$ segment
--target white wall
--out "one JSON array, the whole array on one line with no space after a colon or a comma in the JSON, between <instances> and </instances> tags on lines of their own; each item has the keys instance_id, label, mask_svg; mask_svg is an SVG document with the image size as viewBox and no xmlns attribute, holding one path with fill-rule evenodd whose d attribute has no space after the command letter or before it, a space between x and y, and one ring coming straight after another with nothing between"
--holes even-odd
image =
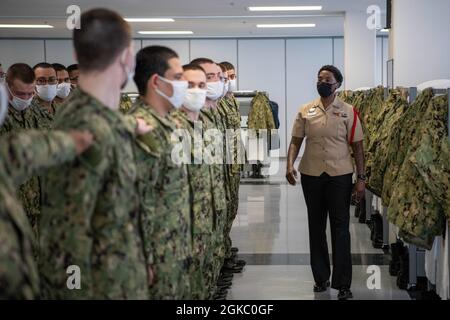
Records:
<instances>
[{"instance_id":1,"label":"white wall","mask_svg":"<svg viewBox=\"0 0 450 320\"><path fill-rule=\"evenodd\" d=\"M38 63L45 61L45 57L44 53L45 51L44 40L0 40L0 62L5 72L12 64L21 62L22 63L26 63L31 66L33 66Z\"/></svg>"},{"instance_id":2,"label":"white wall","mask_svg":"<svg viewBox=\"0 0 450 320\"><path fill-rule=\"evenodd\" d=\"M293 120L299 107L316 97L315 83L318 69L323 65L334 63L344 74L344 38L326 38L266 39L161 39L135 40L135 51L150 45L162 45L170 47L178 53L184 65L193 59L202 56L209 57L218 61L227 60L237 66L239 90L264 90L268 91L270 98L279 104L280 132L281 144L280 155L285 157L288 144L290 140ZM46 60L51 63L58 62L68 65L74 62L71 40L12 40L0 39L0 61L6 70L12 63L21 61L32 65ZM385 83L388 46L387 38L378 38L377 43L377 84ZM132 81L124 91L138 91Z\"/></svg>"},{"instance_id":3,"label":"white wall","mask_svg":"<svg viewBox=\"0 0 450 320\"><path fill-rule=\"evenodd\" d=\"M156 39L152 40L143 40L142 42L142 46L143 48L148 46L155 45L165 46L170 48L177 52L179 56L182 63L182 64L186 64L190 62L190 57L189 40L169 40Z\"/></svg>"},{"instance_id":4,"label":"white wall","mask_svg":"<svg viewBox=\"0 0 450 320\"><path fill-rule=\"evenodd\" d=\"M202 57L207 57L217 62L227 61L233 64L237 69L237 58L237 46L238 40L234 39L230 40L220 39L222 40L191 40L190 51L191 60Z\"/></svg>"},{"instance_id":5,"label":"white wall","mask_svg":"<svg viewBox=\"0 0 450 320\"><path fill-rule=\"evenodd\" d=\"M333 60L333 39L303 39L287 40L286 47L287 83L287 98L286 137L286 149L290 140L292 127L297 113L300 106L317 98L317 92L316 87L318 70L324 65L332 64ZM303 155L303 148L299 154Z\"/></svg>"},{"instance_id":6,"label":"white wall","mask_svg":"<svg viewBox=\"0 0 450 320\"><path fill-rule=\"evenodd\" d=\"M366 12L355 12L347 11L345 14L344 31L345 51L345 73L347 74L347 78L345 88L350 90L354 90L361 87L374 87L376 80L376 30L369 30L367 27L367 16Z\"/></svg>"},{"instance_id":7,"label":"white wall","mask_svg":"<svg viewBox=\"0 0 450 320\"><path fill-rule=\"evenodd\" d=\"M408 87L417 85L430 80L450 78L450 61L449 57L450 47L450 42L448 33L450 29L450 20L448 16L450 12L450 0L435 0L431 1L419 0L394 0L392 7L392 28L390 34L390 43L391 53L394 60L394 85Z\"/></svg>"}]
</instances>

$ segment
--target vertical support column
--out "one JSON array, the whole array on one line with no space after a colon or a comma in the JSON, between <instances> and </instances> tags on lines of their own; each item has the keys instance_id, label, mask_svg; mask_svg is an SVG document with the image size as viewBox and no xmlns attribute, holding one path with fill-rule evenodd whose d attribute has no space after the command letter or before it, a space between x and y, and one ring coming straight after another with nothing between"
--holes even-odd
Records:
<instances>
[{"instance_id":1,"label":"vertical support column","mask_svg":"<svg viewBox=\"0 0 450 320\"><path fill-rule=\"evenodd\" d=\"M348 90L353 90L362 87L372 87L375 85L376 65L376 30L370 30L367 26L367 15L365 11L347 11L345 16L344 31L345 68L345 78L346 76L345 87Z\"/></svg>"}]
</instances>

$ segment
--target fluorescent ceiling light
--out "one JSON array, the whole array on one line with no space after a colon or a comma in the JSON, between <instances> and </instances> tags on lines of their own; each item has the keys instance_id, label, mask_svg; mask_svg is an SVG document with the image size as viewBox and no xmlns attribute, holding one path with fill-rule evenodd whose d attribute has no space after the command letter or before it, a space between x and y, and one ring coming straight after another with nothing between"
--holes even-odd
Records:
<instances>
[{"instance_id":1,"label":"fluorescent ceiling light","mask_svg":"<svg viewBox=\"0 0 450 320\"><path fill-rule=\"evenodd\" d=\"M258 23L257 28L309 28L316 27L316 24L312 24L314 23L310 24L259 24Z\"/></svg>"},{"instance_id":2,"label":"fluorescent ceiling light","mask_svg":"<svg viewBox=\"0 0 450 320\"><path fill-rule=\"evenodd\" d=\"M0 24L0 28L54 28L52 25L42 24Z\"/></svg>"},{"instance_id":3,"label":"fluorescent ceiling light","mask_svg":"<svg viewBox=\"0 0 450 320\"><path fill-rule=\"evenodd\" d=\"M138 31L139 34L148 35L182 35L193 34L193 32L191 31Z\"/></svg>"},{"instance_id":4,"label":"fluorescent ceiling light","mask_svg":"<svg viewBox=\"0 0 450 320\"><path fill-rule=\"evenodd\" d=\"M315 11L322 10L322 6L257 6L253 7L249 7L247 8L251 11Z\"/></svg>"},{"instance_id":5,"label":"fluorescent ceiling light","mask_svg":"<svg viewBox=\"0 0 450 320\"><path fill-rule=\"evenodd\" d=\"M382 29L379 31L385 33L389 32L389 29Z\"/></svg>"},{"instance_id":6,"label":"fluorescent ceiling light","mask_svg":"<svg viewBox=\"0 0 450 320\"><path fill-rule=\"evenodd\" d=\"M124 18L126 21L131 22L174 22L175 20L171 18Z\"/></svg>"}]
</instances>

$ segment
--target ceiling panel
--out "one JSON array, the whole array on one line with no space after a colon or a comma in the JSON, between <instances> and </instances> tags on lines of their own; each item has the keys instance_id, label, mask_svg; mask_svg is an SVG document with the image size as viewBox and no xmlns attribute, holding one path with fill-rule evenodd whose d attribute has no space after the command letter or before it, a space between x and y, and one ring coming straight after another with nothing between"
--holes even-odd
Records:
<instances>
[{"instance_id":1,"label":"ceiling panel","mask_svg":"<svg viewBox=\"0 0 450 320\"><path fill-rule=\"evenodd\" d=\"M349 0L295 1L289 0L283 1L283 5L322 5L324 10L313 12L251 12L246 9L251 5L279 5L279 1L273 0L192 0L188 1L170 0L126 0L100 0L95 1L81 0L76 2L83 11L95 7L105 7L115 10L124 16L131 17L173 17L176 21L172 23L132 23L134 33L133 37L149 38L136 33L140 30L190 30L194 32L193 37L263 37L322 36L343 36L343 21L345 11L365 11L370 4L378 4L382 10L385 6L385 0ZM54 29L35 30L25 29L0 29L0 37L71 38L71 32L66 27L66 10L68 6L73 4L74 0L0 0L0 23L47 23L53 25ZM258 23L316 23L316 28L274 29L256 29Z\"/></svg>"}]
</instances>

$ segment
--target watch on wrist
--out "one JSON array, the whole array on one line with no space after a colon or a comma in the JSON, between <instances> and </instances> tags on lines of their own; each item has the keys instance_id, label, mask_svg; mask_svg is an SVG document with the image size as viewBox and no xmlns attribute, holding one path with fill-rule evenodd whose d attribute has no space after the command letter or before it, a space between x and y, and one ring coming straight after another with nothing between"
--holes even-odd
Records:
<instances>
[{"instance_id":1,"label":"watch on wrist","mask_svg":"<svg viewBox=\"0 0 450 320\"><path fill-rule=\"evenodd\" d=\"M357 176L358 180L365 182L367 179L365 175L361 174Z\"/></svg>"}]
</instances>

